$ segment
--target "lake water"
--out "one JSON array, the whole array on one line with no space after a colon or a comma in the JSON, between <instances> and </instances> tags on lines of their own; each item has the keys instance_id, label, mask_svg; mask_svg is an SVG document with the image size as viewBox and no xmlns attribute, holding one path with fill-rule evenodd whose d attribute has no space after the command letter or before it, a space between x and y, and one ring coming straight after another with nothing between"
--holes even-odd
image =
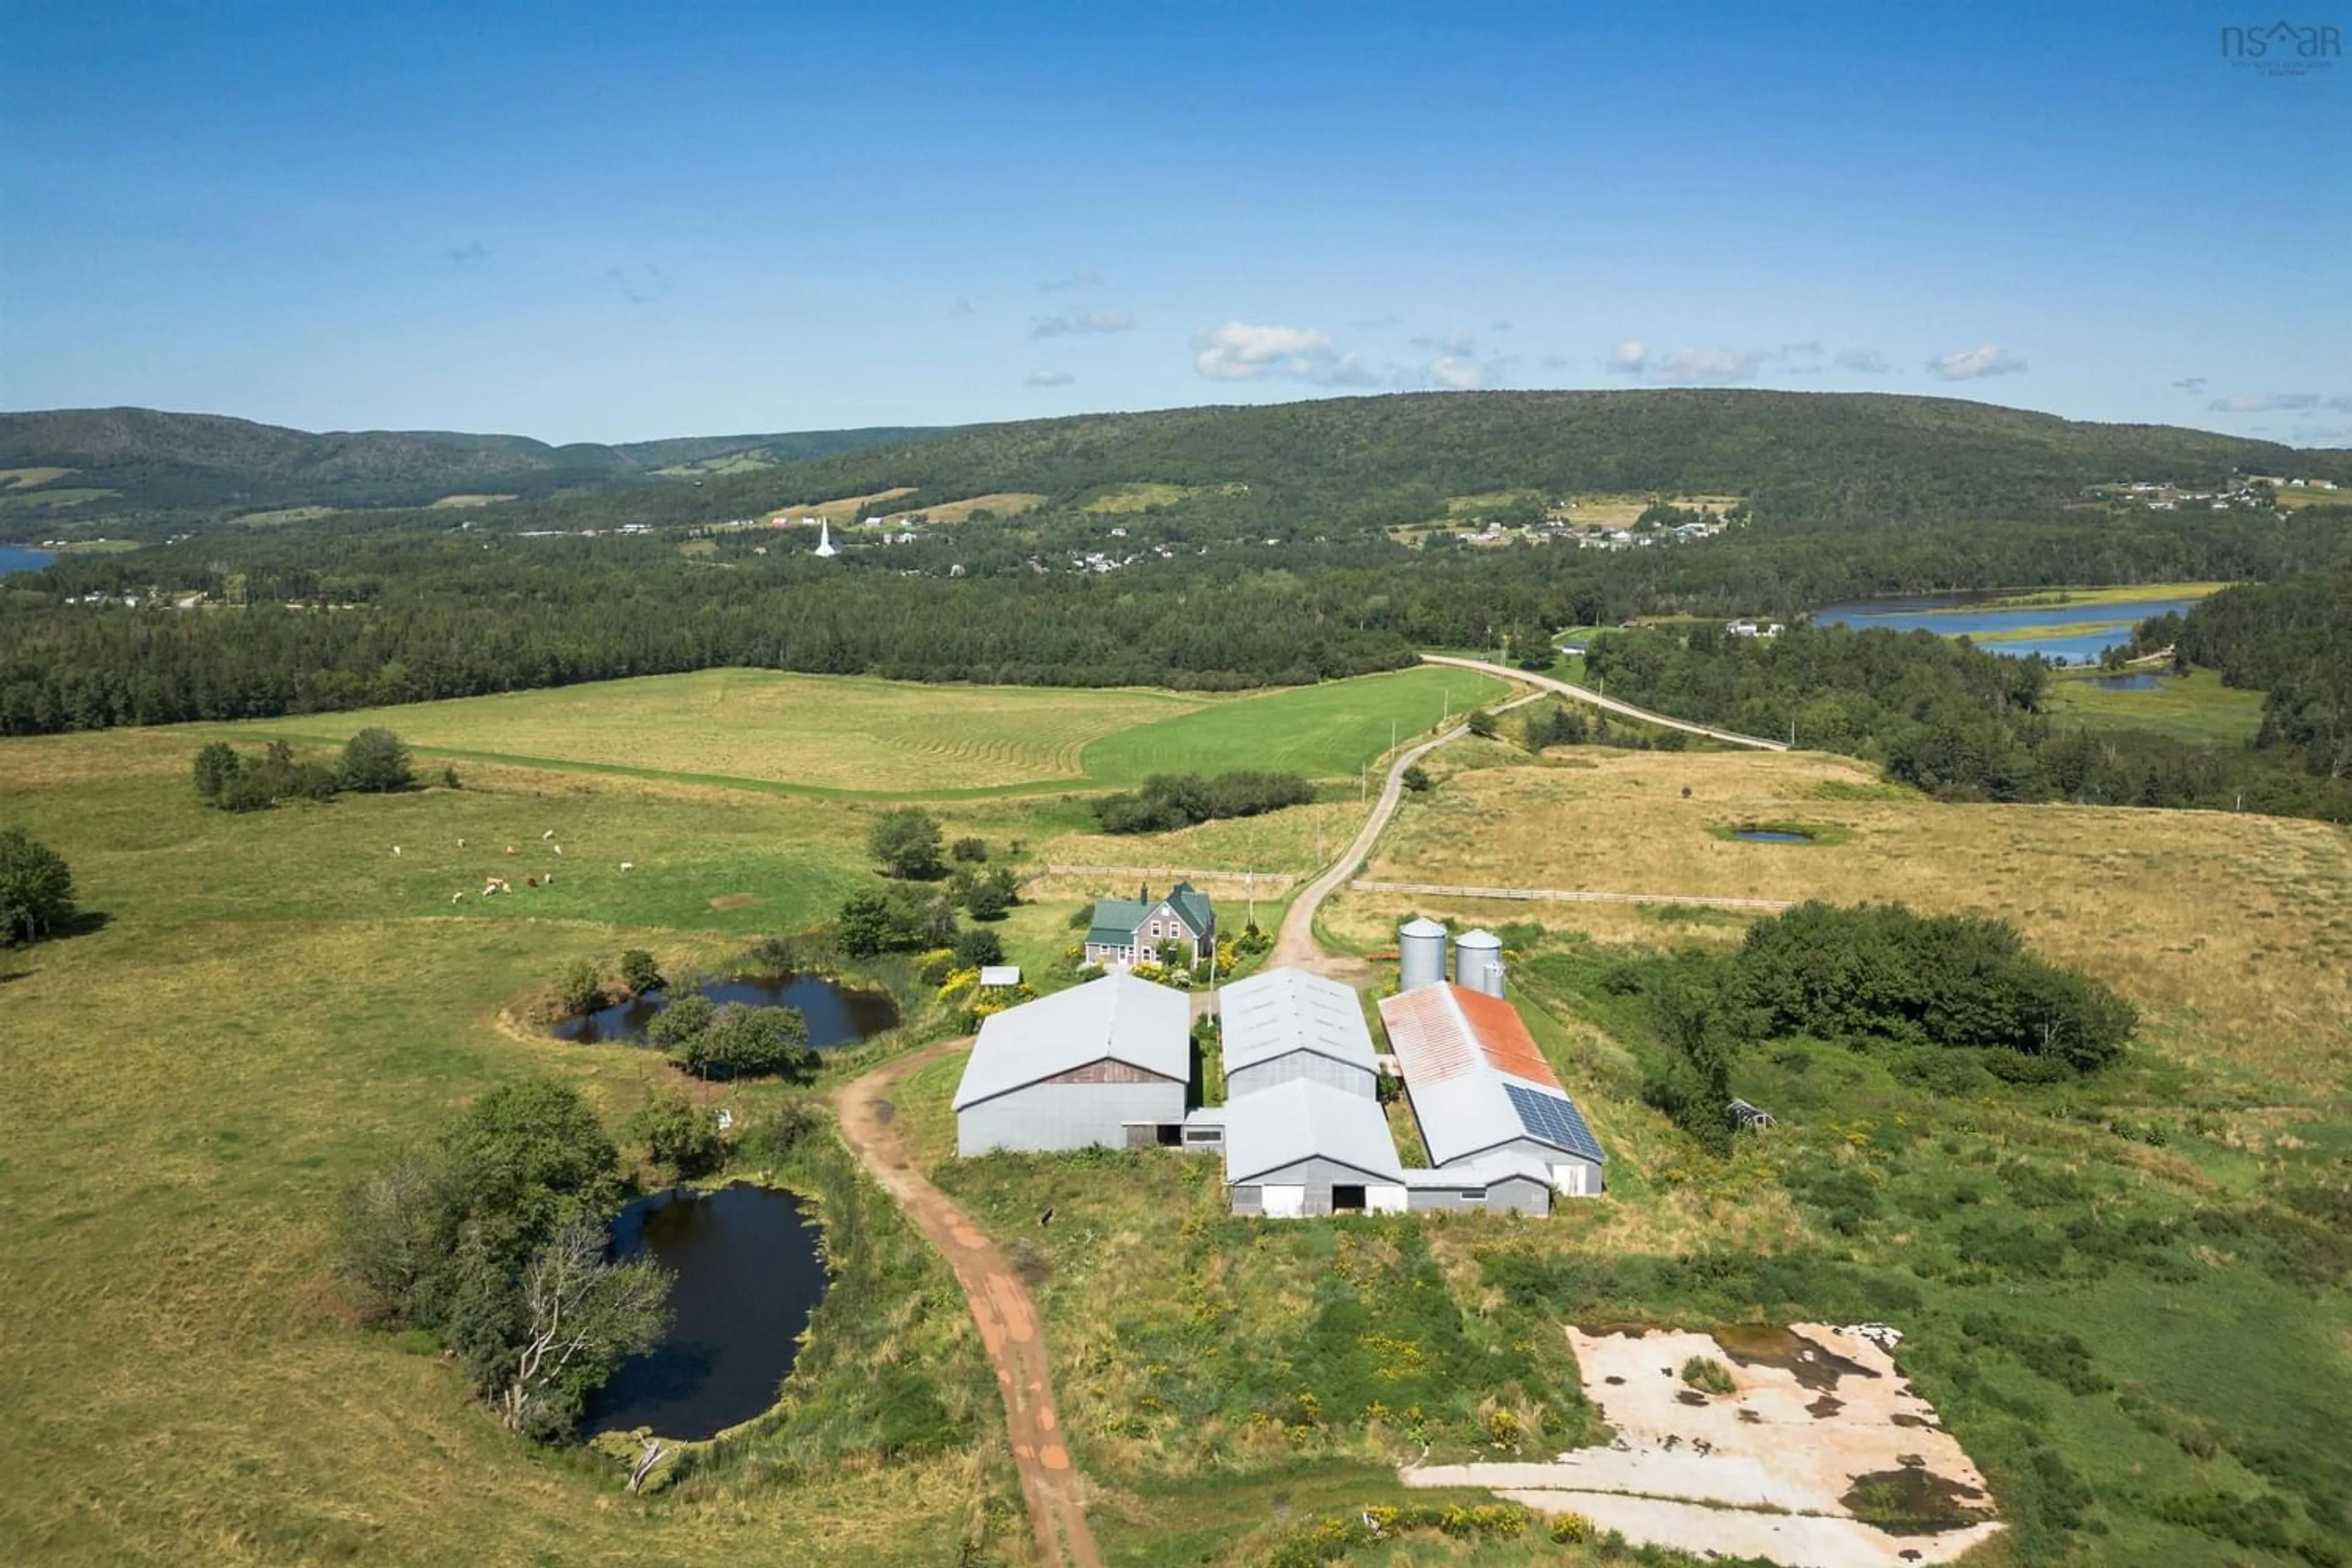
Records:
<instances>
[{"instance_id":1,"label":"lake water","mask_svg":"<svg viewBox=\"0 0 2352 1568\"><path fill-rule=\"evenodd\" d=\"M2095 678L2092 684L2102 689L2118 691L2152 690L2159 686L2163 678L2156 674L2145 672L2117 676L2106 676Z\"/></svg>"},{"instance_id":2,"label":"lake water","mask_svg":"<svg viewBox=\"0 0 2352 1568\"><path fill-rule=\"evenodd\" d=\"M54 552L13 545L0 544L0 576L14 573L39 571L49 565L55 558Z\"/></svg>"},{"instance_id":3,"label":"lake water","mask_svg":"<svg viewBox=\"0 0 2352 1568\"><path fill-rule=\"evenodd\" d=\"M765 1187L737 1184L707 1194L662 1194L628 1205L614 1225L615 1251L625 1258L650 1255L677 1273L669 1299L675 1323L656 1349L624 1363L589 1402L584 1426L592 1433L648 1427L660 1436L687 1440L705 1439L772 1407L797 1353L797 1340L828 1283L819 1252L820 1228L793 1194Z\"/></svg>"},{"instance_id":4,"label":"lake water","mask_svg":"<svg viewBox=\"0 0 2352 1568\"><path fill-rule=\"evenodd\" d=\"M2053 662L2063 659L2072 666L2095 662L2106 647L2128 642L2136 623L2171 612L2187 613L2199 600L2179 597L2002 608L1974 608L1967 596L1860 601L1830 605L1813 613L1815 624L1884 628L1899 631L1922 629L1946 636L1971 636L1985 651L2020 657L2036 653ZM1982 641L1990 633L2024 633L2015 640Z\"/></svg>"},{"instance_id":5,"label":"lake water","mask_svg":"<svg viewBox=\"0 0 2352 1568\"><path fill-rule=\"evenodd\" d=\"M1776 829L1748 828L1735 830L1731 836L1736 839L1751 842L1780 844L1809 844L1814 841L1810 835L1801 832Z\"/></svg>"},{"instance_id":6,"label":"lake water","mask_svg":"<svg viewBox=\"0 0 2352 1568\"><path fill-rule=\"evenodd\" d=\"M898 1025L899 1013L887 992L848 990L830 977L814 974L740 978L707 982L697 988L717 1005L784 1005L797 1009L804 1016L811 1047L824 1049L855 1043ZM644 1043L648 1024L668 1003L663 992L653 991L593 1013L561 1021L552 1031L558 1038L579 1043Z\"/></svg>"}]
</instances>

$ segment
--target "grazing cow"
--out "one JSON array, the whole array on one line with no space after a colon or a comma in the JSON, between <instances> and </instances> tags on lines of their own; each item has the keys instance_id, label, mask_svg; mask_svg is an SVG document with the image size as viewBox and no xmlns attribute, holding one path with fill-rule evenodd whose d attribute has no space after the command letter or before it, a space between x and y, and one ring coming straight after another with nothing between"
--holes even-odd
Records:
<instances>
[{"instance_id":1,"label":"grazing cow","mask_svg":"<svg viewBox=\"0 0 2352 1568\"><path fill-rule=\"evenodd\" d=\"M461 902L464 896L462 889L453 893L452 903L455 904Z\"/></svg>"},{"instance_id":2,"label":"grazing cow","mask_svg":"<svg viewBox=\"0 0 2352 1568\"><path fill-rule=\"evenodd\" d=\"M624 873L631 872L634 868L634 862L625 861L619 864L619 870Z\"/></svg>"},{"instance_id":3,"label":"grazing cow","mask_svg":"<svg viewBox=\"0 0 2352 1568\"><path fill-rule=\"evenodd\" d=\"M467 840L463 837L459 837L457 841L457 847L462 849L466 847Z\"/></svg>"},{"instance_id":4,"label":"grazing cow","mask_svg":"<svg viewBox=\"0 0 2352 1568\"><path fill-rule=\"evenodd\" d=\"M560 844L551 845L552 851L556 856L561 857L563 853Z\"/></svg>"},{"instance_id":5,"label":"grazing cow","mask_svg":"<svg viewBox=\"0 0 2352 1568\"><path fill-rule=\"evenodd\" d=\"M543 832L542 837L542 840L551 840L554 838L555 834L553 829L549 829Z\"/></svg>"},{"instance_id":6,"label":"grazing cow","mask_svg":"<svg viewBox=\"0 0 2352 1568\"><path fill-rule=\"evenodd\" d=\"M505 853L509 856L517 855L518 851L516 846L510 844L506 847Z\"/></svg>"},{"instance_id":7,"label":"grazing cow","mask_svg":"<svg viewBox=\"0 0 2352 1568\"><path fill-rule=\"evenodd\" d=\"M527 876L526 882L527 888L535 889L540 886L539 879L534 876Z\"/></svg>"},{"instance_id":8,"label":"grazing cow","mask_svg":"<svg viewBox=\"0 0 2352 1568\"><path fill-rule=\"evenodd\" d=\"M401 856L402 850L400 846L395 845L391 847L391 853L395 857Z\"/></svg>"}]
</instances>

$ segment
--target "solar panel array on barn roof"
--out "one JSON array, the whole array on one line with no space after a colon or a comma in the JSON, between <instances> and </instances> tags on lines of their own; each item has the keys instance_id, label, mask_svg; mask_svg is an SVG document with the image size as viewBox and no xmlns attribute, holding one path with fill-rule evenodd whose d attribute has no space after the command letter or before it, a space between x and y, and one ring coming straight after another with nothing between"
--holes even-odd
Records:
<instances>
[{"instance_id":1,"label":"solar panel array on barn roof","mask_svg":"<svg viewBox=\"0 0 2352 1568\"><path fill-rule=\"evenodd\" d=\"M1433 1163L1441 1168L1524 1138L1599 1163L1607 1158L1511 1004L1449 982L1416 988L1380 1002L1382 1019Z\"/></svg>"}]
</instances>

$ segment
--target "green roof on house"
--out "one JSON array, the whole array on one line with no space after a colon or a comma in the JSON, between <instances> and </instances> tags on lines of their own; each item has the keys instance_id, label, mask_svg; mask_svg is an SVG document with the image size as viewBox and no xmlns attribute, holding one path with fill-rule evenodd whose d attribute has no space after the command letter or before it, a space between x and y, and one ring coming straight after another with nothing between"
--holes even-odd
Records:
<instances>
[{"instance_id":1,"label":"green roof on house","mask_svg":"<svg viewBox=\"0 0 2352 1568\"><path fill-rule=\"evenodd\" d=\"M1134 900L1108 899L1097 901L1086 940L1087 943L1123 946L1135 944L1136 931L1151 910L1163 901L1171 904L1194 932L1207 932L1213 919L1213 905L1208 896L1192 888L1189 882L1181 882L1161 900L1157 898L1148 902Z\"/></svg>"},{"instance_id":2,"label":"green roof on house","mask_svg":"<svg viewBox=\"0 0 2352 1568\"><path fill-rule=\"evenodd\" d=\"M1208 897L1192 887L1189 882L1179 882L1168 896L1168 900L1193 931L1206 932L1213 918L1213 906Z\"/></svg>"},{"instance_id":3,"label":"green roof on house","mask_svg":"<svg viewBox=\"0 0 2352 1568\"><path fill-rule=\"evenodd\" d=\"M1133 942L1136 930L1151 906L1131 900L1111 899L1097 900L1086 941L1089 943L1126 946Z\"/></svg>"}]
</instances>

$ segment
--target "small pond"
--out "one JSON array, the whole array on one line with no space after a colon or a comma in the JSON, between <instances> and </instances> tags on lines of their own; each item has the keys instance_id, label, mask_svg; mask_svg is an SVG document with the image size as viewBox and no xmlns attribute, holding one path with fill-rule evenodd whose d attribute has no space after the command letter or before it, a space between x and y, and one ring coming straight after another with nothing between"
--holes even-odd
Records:
<instances>
[{"instance_id":1,"label":"small pond","mask_svg":"<svg viewBox=\"0 0 2352 1568\"><path fill-rule=\"evenodd\" d=\"M0 576L16 573L37 572L47 568L54 559L54 552L0 543Z\"/></svg>"},{"instance_id":2,"label":"small pond","mask_svg":"<svg viewBox=\"0 0 2352 1568\"><path fill-rule=\"evenodd\" d=\"M832 977L818 975L743 976L701 983L697 988L714 1003L790 1006L804 1015L810 1046L821 1049L856 1043L898 1024L897 1005L886 992L847 989ZM552 1031L558 1038L579 1043L644 1043L647 1026L668 1002L658 989L592 1013L560 1021Z\"/></svg>"},{"instance_id":3,"label":"small pond","mask_svg":"<svg viewBox=\"0 0 2352 1568\"><path fill-rule=\"evenodd\" d=\"M1732 838L1749 842L1780 844L1810 844L1814 842L1811 835L1803 832L1774 828L1744 827L1733 830Z\"/></svg>"},{"instance_id":4,"label":"small pond","mask_svg":"<svg viewBox=\"0 0 2352 1568\"><path fill-rule=\"evenodd\" d=\"M2100 689L2116 691L2151 690L2159 687L2163 678L2153 673L2143 672L2126 675L2097 677L2092 682Z\"/></svg>"},{"instance_id":5,"label":"small pond","mask_svg":"<svg viewBox=\"0 0 2352 1568\"><path fill-rule=\"evenodd\" d=\"M1850 602L1825 606L1813 613L1814 623L1906 631L1923 629L1949 637L1969 636L1985 651L2019 657L2036 654L2053 661L2063 658L2072 665L2094 663L2108 647L2128 643L2137 623L2173 612L2187 613L2199 600L2183 597L2152 597L2137 600L2089 601L2025 606L1989 607L1981 602L1990 595L1949 595Z\"/></svg>"},{"instance_id":6,"label":"small pond","mask_svg":"<svg viewBox=\"0 0 2352 1568\"><path fill-rule=\"evenodd\" d=\"M590 1434L649 1426L657 1436L684 1440L706 1439L772 1406L796 1356L798 1338L826 1288L816 1223L793 1194L767 1187L737 1184L703 1195L664 1194L628 1205L614 1224L614 1249L624 1258L650 1255L677 1273L668 1301L675 1320L666 1339L651 1352L624 1363L589 1403L583 1426Z\"/></svg>"}]
</instances>

